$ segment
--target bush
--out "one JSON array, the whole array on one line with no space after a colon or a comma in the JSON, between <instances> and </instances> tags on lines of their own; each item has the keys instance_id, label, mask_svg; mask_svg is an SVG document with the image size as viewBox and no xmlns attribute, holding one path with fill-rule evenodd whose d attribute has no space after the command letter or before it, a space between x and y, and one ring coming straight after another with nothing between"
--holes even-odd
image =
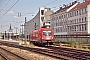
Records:
<instances>
[{"instance_id":1,"label":"bush","mask_svg":"<svg viewBox=\"0 0 90 60\"><path fill-rule=\"evenodd\" d=\"M76 41L74 40L70 40L72 41L69 41L71 47L72 47L76 46Z\"/></svg>"},{"instance_id":2,"label":"bush","mask_svg":"<svg viewBox=\"0 0 90 60\"><path fill-rule=\"evenodd\" d=\"M55 40L55 43L59 43L61 41L59 40Z\"/></svg>"}]
</instances>

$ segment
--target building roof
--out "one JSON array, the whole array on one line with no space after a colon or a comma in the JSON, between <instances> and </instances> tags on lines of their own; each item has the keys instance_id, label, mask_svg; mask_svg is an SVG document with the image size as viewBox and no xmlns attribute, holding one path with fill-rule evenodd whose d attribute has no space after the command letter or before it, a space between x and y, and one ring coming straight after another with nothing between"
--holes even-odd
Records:
<instances>
[{"instance_id":1,"label":"building roof","mask_svg":"<svg viewBox=\"0 0 90 60\"><path fill-rule=\"evenodd\" d=\"M80 8L85 7L90 4L90 0L83 0L83 2L81 3L77 1L75 1L71 3L70 4L69 6L64 4L63 3L64 7L65 8L61 7L59 7L61 8L54 13L54 14L59 13L65 11L71 7L78 2L78 4L69 11L74 11L72 10Z\"/></svg>"},{"instance_id":2,"label":"building roof","mask_svg":"<svg viewBox=\"0 0 90 60\"><path fill-rule=\"evenodd\" d=\"M86 0L83 2L78 4L72 9L70 10L73 11L75 9L77 9L85 7L90 4L90 0Z\"/></svg>"},{"instance_id":3,"label":"building roof","mask_svg":"<svg viewBox=\"0 0 90 60\"><path fill-rule=\"evenodd\" d=\"M78 2L79 1L75 1L67 5L65 4L63 4L63 7L59 7L61 8L54 13L54 14L59 13L65 11L72 6Z\"/></svg>"}]
</instances>

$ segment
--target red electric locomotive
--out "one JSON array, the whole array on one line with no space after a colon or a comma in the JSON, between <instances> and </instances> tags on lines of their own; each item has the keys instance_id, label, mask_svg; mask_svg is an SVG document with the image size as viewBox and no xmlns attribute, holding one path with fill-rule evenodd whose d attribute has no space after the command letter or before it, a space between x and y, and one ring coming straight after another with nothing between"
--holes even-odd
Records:
<instances>
[{"instance_id":1,"label":"red electric locomotive","mask_svg":"<svg viewBox=\"0 0 90 60\"><path fill-rule=\"evenodd\" d=\"M50 28L41 28L37 30L32 30L30 34L30 42L33 42L35 44L45 44L52 43L53 37L54 37L54 33L52 29Z\"/></svg>"}]
</instances>

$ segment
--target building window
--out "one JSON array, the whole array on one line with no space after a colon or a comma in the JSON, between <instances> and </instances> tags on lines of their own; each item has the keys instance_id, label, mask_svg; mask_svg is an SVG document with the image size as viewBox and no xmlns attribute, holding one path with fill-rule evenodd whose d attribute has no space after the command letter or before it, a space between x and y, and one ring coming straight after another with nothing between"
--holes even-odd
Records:
<instances>
[{"instance_id":1,"label":"building window","mask_svg":"<svg viewBox=\"0 0 90 60\"><path fill-rule=\"evenodd\" d=\"M81 15L81 10L79 10L79 15Z\"/></svg>"},{"instance_id":2,"label":"building window","mask_svg":"<svg viewBox=\"0 0 90 60\"><path fill-rule=\"evenodd\" d=\"M41 17L42 23L44 21L44 17Z\"/></svg>"},{"instance_id":3,"label":"building window","mask_svg":"<svg viewBox=\"0 0 90 60\"><path fill-rule=\"evenodd\" d=\"M64 17L65 19L65 14Z\"/></svg>"},{"instance_id":4,"label":"building window","mask_svg":"<svg viewBox=\"0 0 90 60\"><path fill-rule=\"evenodd\" d=\"M56 27L56 32L57 34L58 30Z\"/></svg>"},{"instance_id":5,"label":"building window","mask_svg":"<svg viewBox=\"0 0 90 60\"><path fill-rule=\"evenodd\" d=\"M58 20L58 16L57 15L56 20Z\"/></svg>"},{"instance_id":6,"label":"building window","mask_svg":"<svg viewBox=\"0 0 90 60\"><path fill-rule=\"evenodd\" d=\"M76 17L76 13L75 11L75 15Z\"/></svg>"},{"instance_id":7,"label":"building window","mask_svg":"<svg viewBox=\"0 0 90 60\"><path fill-rule=\"evenodd\" d=\"M85 7L83 10L83 13L85 13Z\"/></svg>"},{"instance_id":8,"label":"building window","mask_svg":"<svg viewBox=\"0 0 90 60\"><path fill-rule=\"evenodd\" d=\"M82 15L84 12L82 8L82 10Z\"/></svg>"},{"instance_id":9,"label":"building window","mask_svg":"<svg viewBox=\"0 0 90 60\"><path fill-rule=\"evenodd\" d=\"M44 15L44 10L41 10L41 15Z\"/></svg>"},{"instance_id":10,"label":"building window","mask_svg":"<svg viewBox=\"0 0 90 60\"><path fill-rule=\"evenodd\" d=\"M76 18L75 20L75 25L76 23Z\"/></svg>"},{"instance_id":11,"label":"building window","mask_svg":"<svg viewBox=\"0 0 90 60\"><path fill-rule=\"evenodd\" d=\"M78 19L77 17L77 22L75 23L78 23Z\"/></svg>"},{"instance_id":12,"label":"building window","mask_svg":"<svg viewBox=\"0 0 90 60\"><path fill-rule=\"evenodd\" d=\"M71 25L70 27L70 31L72 31Z\"/></svg>"},{"instance_id":13,"label":"building window","mask_svg":"<svg viewBox=\"0 0 90 60\"><path fill-rule=\"evenodd\" d=\"M84 31L84 28L82 24L82 31Z\"/></svg>"},{"instance_id":14,"label":"building window","mask_svg":"<svg viewBox=\"0 0 90 60\"><path fill-rule=\"evenodd\" d=\"M87 27L85 23L85 32L87 29Z\"/></svg>"},{"instance_id":15,"label":"building window","mask_svg":"<svg viewBox=\"0 0 90 60\"><path fill-rule=\"evenodd\" d=\"M83 18L82 17L82 22L84 22Z\"/></svg>"},{"instance_id":16,"label":"building window","mask_svg":"<svg viewBox=\"0 0 90 60\"><path fill-rule=\"evenodd\" d=\"M81 26L79 26L79 31L81 31Z\"/></svg>"},{"instance_id":17,"label":"building window","mask_svg":"<svg viewBox=\"0 0 90 60\"><path fill-rule=\"evenodd\" d=\"M81 22L81 18L79 18L79 24Z\"/></svg>"},{"instance_id":18,"label":"building window","mask_svg":"<svg viewBox=\"0 0 90 60\"><path fill-rule=\"evenodd\" d=\"M76 25L75 27L75 32L76 30Z\"/></svg>"},{"instance_id":19,"label":"building window","mask_svg":"<svg viewBox=\"0 0 90 60\"><path fill-rule=\"evenodd\" d=\"M72 13L70 13L70 17L72 17Z\"/></svg>"},{"instance_id":20,"label":"building window","mask_svg":"<svg viewBox=\"0 0 90 60\"><path fill-rule=\"evenodd\" d=\"M59 33L59 29L58 27L58 31Z\"/></svg>"},{"instance_id":21,"label":"building window","mask_svg":"<svg viewBox=\"0 0 90 60\"><path fill-rule=\"evenodd\" d=\"M73 16L73 11L72 13L72 18Z\"/></svg>"},{"instance_id":22,"label":"building window","mask_svg":"<svg viewBox=\"0 0 90 60\"><path fill-rule=\"evenodd\" d=\"M62 33L62 29L61 27L61 31Z\"/></svg>"},{"instance_id":23,"label":"building window","mask_svg":"<svg viewBox=\"0 0 90 60\"><path fill-rule=\"evenodd\" d=\"M57 27L57 22L56 25Z\"/></svg>"},{"instance_id":24,"label":"building window","mask_svg":"<svg viewBox=\"0 0 90 60\"><path fill-rule=\"evenodd\" d=\"M85 23L87 21L85 16Z\"/></svg>"},{"instance_id":25,"label":"building window","mask_svg":"<svg viewBox=\"0 0 90 60\"><path fill-rule=\"evenodd\" d=\"M81 14L83 14L83 9L81 9Z\"/></svg>"},{"instance_id":26,"label":"building window","mask_svg":"<svg viewBox=\"0 0 90 60\"><path fill-rule=\"evenodd\" d=\"M62 16L59 16L59 20L61 17Z\"/></svg>"},{"instance_id":27,"label":"building window","mask_svg":"<svg viewBox=\"0 0 90 60\"><path fill-rule=\"evenodd\" d=\"M50 22L49 23L50 25Z\"/></svg>"},{"instance_id":28,"label":"building window","mask_svg":"<svg viewBox=\"0 0 90 60\"><path fill-rule=\"evenodd\" d=\"M68 19L69 17L69 12L68 14Z\"/></svg>"},{"instance_id":29,"label":"building window","mask_svg":"<svg viewBox=\"0 0 90 60\"><path fill-rule=\"evenodd\" d=\"M77 10L77 14L78 16L78 12Z\"/></svg>"},{"instance_id":30,"label":"building window","mask_svg":"<svg viewBox=\"0 0 90 60\"><path fill-rule=\"evenodd\" d=\"M85 7L85 9L85 14L87 11Z\"/></svg>"},{"instance_id":31,"label":"building window","mask_svg":"<svg viewBox=\"0 0 90 60\"><path fill-rule=\"evenodd\" d=\"M63 20L63 16L62 14L62 18Z\"/></svg>"}]
</instances>

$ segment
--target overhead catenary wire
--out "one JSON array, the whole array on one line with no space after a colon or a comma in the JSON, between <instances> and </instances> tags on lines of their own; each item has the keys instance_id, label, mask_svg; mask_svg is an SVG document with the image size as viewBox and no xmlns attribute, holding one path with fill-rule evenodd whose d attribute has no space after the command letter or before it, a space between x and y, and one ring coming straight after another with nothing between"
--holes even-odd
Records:
<instances>
[{"instance_id":1,"label":"overhead catenary wire","mask_svg":"<svg viewBox=\"0 0 90 60\"><path fill-rule=\"evenodd\" d=\"M58 0L55 0L45 5L44 6L44 7L53 3L57 1ZM32 14L34 13L29 13L31 12L27 13L24 15L28 14ZM36 10L30 11L33 12L37 10L39 9L34 9Z\"/></svg>"},{"instance_id":2,"label":"overhead catenary wire","mask_svg":"<svg viewBox=\"0 0 90 60\"><path fill-rule=\"evenodd\" d=\"M1 20L2 16L3 18L5 14L9 11L10 11L10 10L19 0L9 9L7 10L2 9L5 11L6 11L0 18ZM55 0L45 5L44 6L44 7L53 3L58 0ZM24 13L26 14L24 15L29 14L34 14L32 13L28 12L30 13ZM33 12L37 10L39 9L34 9L36 10L30 11ZM16 13L19 13L17 12L13 11ZM21 23L23 22L19 22L17 23ZM25 14L22 15L20 16L24 16L23 15ZM18 12L21 13L23 12ZM16 23L15 22L15 24L16 24Z\"/></svg>"},{"instance_id":3,"label":"overhead catenary wire","mask_svg":"<svg viewBox=\"0 0 90 60\"><path fill-rule=\"evenodd\" d=\"M11 0L9 0L1 10L0 12L2 12L3 9L7 6L10 1Z\"/></svg>"},{"instance_id":4,"label":"overhead catenary wire","mask_svg":"<svg viewBox=\"0 0 90 60\"><path fill-rule=\"evenodd\" d=\"M27 14L36 14L34 13L30 13L39 9L36 9L32 11L24 14L20 16L23 16ZM44 7L55 2L56 1L58 0L55 0L45 5L44 6ZM14 11L12 12L19 13L24 13L22 12L18 12ZM0 9L0 10L7 11L9 10Z\"/></svg>"},{"instance_id":5,"label":"overhead catenary wire","mask_svg":"<svg viewBox=\"0 0 90 60\"><path fill-rule=\"evenodd\" d=\"M5 16L6 13L13 7L14 7L19 0L15 2L11 7L11 8L8 9L0 18L0 19Z\"/></svg>"},{"instance_id":6,"label":"overhead catenary wire","mask_svg":"<svg viewBox=\"0 0 90 60\"><path fill-rule=\"evenodd\" d=\"M43 6L46 6L55 2L56 1L58 0L55 0Z\"/></svg>"},{"instance_id":7,"label":"overhead catenary wire","mask_svg":"<svg viewBox=\"0 0 90 60\"><path fill-rule=\"evenodd\" d=\"M6 10L2 9L5 11L7 12L1 17L1 18L13 7L19 0L8 10ZM56 1L58 0L55 0L43 6L46 6L50 4L55 2ZM30 13L25 13L25 15L28 14L34 14L32 13L28 12ZM19 13L17 12L13 11L16 13ZM35 11L34 9L33 11ZM23 16L22 14L21 16ZM21 13L21 12L20 11L20 13Z\"/></svg>"}]
</instances>

